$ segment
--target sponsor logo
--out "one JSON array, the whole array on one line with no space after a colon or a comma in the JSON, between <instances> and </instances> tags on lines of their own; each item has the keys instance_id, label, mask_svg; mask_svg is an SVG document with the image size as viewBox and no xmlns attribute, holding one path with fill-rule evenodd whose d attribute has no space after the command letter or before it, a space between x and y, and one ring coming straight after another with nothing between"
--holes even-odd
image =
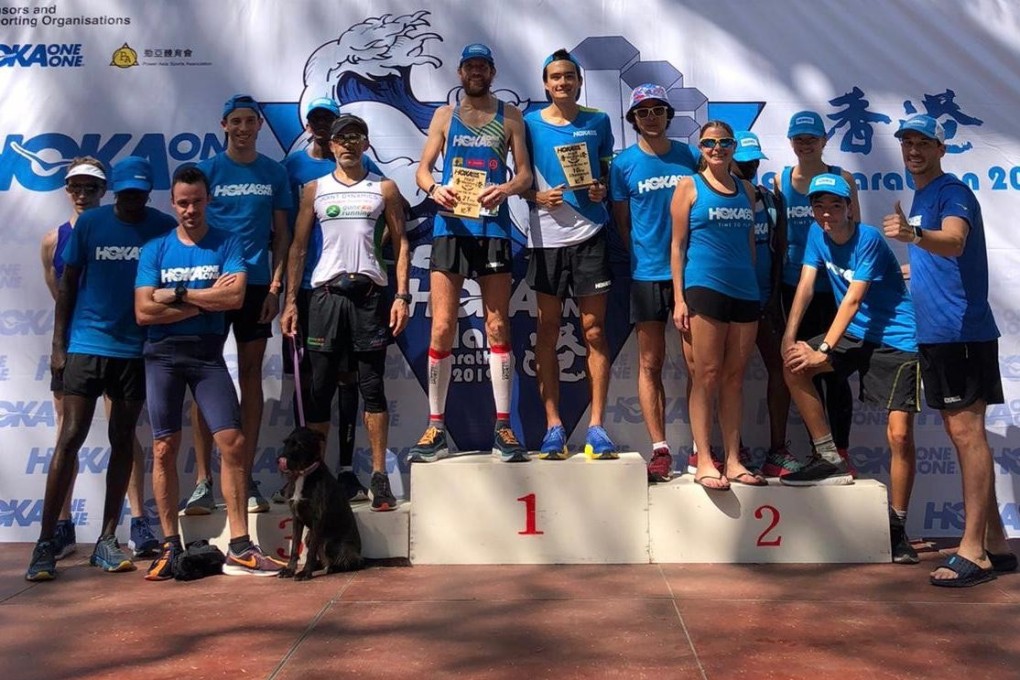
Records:
<instances>
[{"instance_id":1,"label":"sponsor logo","mask_svg":"<svg viewBox=\"0 0 1020 680\"><path fill-rule=\"evenodd\" d=\"M963 502L928 502L925 507L924 526L925 531L936 530L950 530L962 532L965 527L965 511ZM1006 529L1020 530L1020 508L1016 502L999 504L999 514Z\"/></svg>"},{"instance_id":2,"label":"sponsor logo","mask_svg":"<svg viewBox=\"0 0 1020 680\"><path fill-rule=\"evenodd\" d=\"M841 268L830 262L825 263L827 269L838 277L848 282L852 282L855 271L853 270Z\"/></svg>"},{"instance_id":3,"label":"sponsor logo","mask_svg":"<svg viewBox=\"0 0 1020 680\"><path fill-rule=\"evenodd\" d=\"M22 269L20 264L6 264L0 266L0 289L20 289L23 284Z\"/></svg>"},{"instance_id":4,"label":"sponsor logo","mask_svg":"<svg viewBox=\"0 0 1020 680\"><path fill-rule=\"evenodd\" d=\"M495 148L501 145L501 141L498 137L490 135L467 135L459 134L453 136L452 141L453 146L477 148L480 147Z\"/></svg>"},{"instance_id":5,"label":"sponsor logo","mask_svg":"<svg viewBox=\"0 0 1020 680\"><path fill-rule=\"evenodd\" d=\"M8 355L0 355L0 381L5 381L9 380L10 376L10 370L8 366Z\"/></svg>"},{"instance_id":6,"label":"sponsor logo","mask_svg":"<svg viewBox=\"0 0 1020 680\"><path fill-rule=\"evenodd\" d=\"M9 309L0 312L0 335L7 336L24 335L46 335L52 332L53 326L53 310L41 309Z\"/></svg>"},{"instance_id":7,"label":"sponsor logo","mask_svg":"<svg viewBox=\"0 0 1020 680\"><path fill-rule=\"evenodd\" d=\"M334 218L338 217L340 214L340 210L339 206L335 205L331 205L326 208L325 213L327 217Z\"/></svg>"},{"instance_id":8,"label":"sponsor logo","mask_svg":"<svg viewBox=\"0 0 1020 680\"><path fill-rule=\"evenodd\" d=\"M83 446L78 452L79 474L106 474L112 450L108 447L93 447ZM27 458L25 474L29 475L38 474L48 474L50 469L55 449L51 447L46 448L40 447L33 447L30 451ZM149 461L148 467L151 471L151 448L145 448Z\"/></svg>"},{"instance_id":9,"label":"sponsor logo","mask_svg":"<svg viewBox=\"0 0 1020 680\"><path fill-rule=\"evenodd\" d=\"M218 279L220 275L220 266L218 265L201 265L193 267L180 267L164 269L161 270L161 283L167 283L194 281L205 281Z\"/></svg>"},{"instance_id":10,"label":"sponsor logo","mask_svg":"<svg viewBox=\"0 0 1020 680\"><path fill-rule=\"evenodd\" d=\"M213 191L213 197L263 196L273 196L273 188L271 184L253 183L241 183L237 184L233 184L217 185Z\"/></svg>"},{"instance_id":11,"label":"sponsor logo","mask_svg":"<svg viewBox=\"0 0 1020 680\"><path fill-rule=\"evenodd\" d=\"M719 207L709 209L708 214L710 220L747 220L749 221L753 219L753 213L751 208L739 208Z\"/></svg>"},{"instance_id":12,"label":"sponsor logo","mask_svg":"<svg viewBox=\"0 0 1020 680\"><path fill-rule=\"evenodd\" d=\"M113 52L110 65L116 67L123 69L138 66L138 57L137 52L132 49L126 41L122 46Z\"/></svg>"},{"instance_id":13,"label":"sponsor logo","mask_svg":"<svg viewBox=\"0 0 1020 680\"><path fill-rule=\"evenodd\" d=\"M43 508L43 499L0 499L0 527L8 528L15 527L27 527L41 523ZM71 504L71 520L77 526L88 526L88 513L86 509L86 498L74 498Z\"/></svg>"},{"instance_id":14,"label":"sponsor logo","mask_svg":"<svg viewBox=\"0 0 1020 680\"><path fill-rule=\"evenodd\" d=\"M643 423L645 419L637 395L629 397L617 397L615 403L608 404L606 408L607 420L614 424L624 423L629 424ZM685 398L666 397L664 404L664 423L670 424L679 422L689 424L688 404Z\"/></svg>"},{"instance_id":15,"label":"sponsor logo","mask_svg":"<svg viewBox=\"0 0 1020 680\"><path fill-rule=\"evenodd\" d=\"M995 462L999 467L1000 474L1016 475L1020 475L1020 448L1009 448L1003 447L998 454L993 454L993 458Z\"/></svg>"},{"instance_id":16,"label":"sponsor logo","mask_svg":"<svg viewBox=\"0 0 1020 680\"><path fill-rule=\"evenodd\" d=\"M138 260L141 248L137 246L97 246L95 252L95 260L100 261L123 261Z\"/></svg>"},{"instance_id":17,"label":"sponsor logo","mask_svg":"<svg viewBox=\"0 0 1020 680\"><path fill-rule=\"evenodd\" d=\"M787 211L788 219L800 219L813 217L813 212L810 206L788 206Z\"/></svg>"},{"instance_id":18,"label":"sponsor logo","mask_svg":"<svg viewBox=\"0 0 1020 680\"><path fill-rule=\"evenodd\" d=\"M83 66L82 43L16 44L11 45L0 43L0 67L21 67L62 68Z\"/></svg>"},{"instance_id":19,"label":"sponsor logo","mask_svg":"<svg viewBox=\"0 0 1020 680\"><path fill-rule=\"evenodd\" d=\"M1020 355L1013 355L1011 356L1001 356L999 360L1000 364L1000 369L1002 378L1008 380L1020 380ZM3 287L2 282L0 278L0 287Z\"/></svg>"},{"instance_id":20,"label":"sponsor logo","mask_svg":"<svg viewBox=\"0 0 1020 680\"><path fill-rule=\"evenodd\" d=\"M0 428L28 427L32 428L40 426L55 427L56 421L53 405L51 401L0 401Z\"/></svg>"},{"instance_id":21,"label":"sponsor logo","mask_svg":"<svg viewBox=\"0 0 1020 680\"><path fill-rule=\"evenodd\" d=\"M670 188L674 188L684 175L664 175L662 176L649 178L639 181L637 185L638 194L642 194L647 192Z\"/></svg>"},{"instance_id":22,"label":"sponsor logo","mask_svg":"<svg viewBox=\"0 0 1020 680\"><path fill-rule=\"evenodd\" d=\"M573 137L598 137L598 131L594 130L581 130L573 132Z\"/></svg>"}]
</instances>

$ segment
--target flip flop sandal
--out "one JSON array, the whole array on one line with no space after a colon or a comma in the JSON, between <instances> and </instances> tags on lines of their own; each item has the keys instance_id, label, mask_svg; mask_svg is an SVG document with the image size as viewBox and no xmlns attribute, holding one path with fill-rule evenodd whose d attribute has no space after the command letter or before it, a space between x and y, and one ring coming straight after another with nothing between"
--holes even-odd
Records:
<instances>
[{"instance_id":1,"label":"flip flop sandal","mask_svg":"<svg viewBox=\"0 0 1020 680\"><path fill-rule=\"evenodd\" d=\"M992 569L984 569L970 560L958 555L952 555L941 564L939 568L946 568L958 575L953 579L938 579L930 576L930 581L933 586L955 588L972 587L995 579L996 577Z\"/></svg>"},{"instance_id":2,"label":"flip flop sandal","mask_svg":"<svg viewBox=\"0 0 1020 680\"><path fill-rule=\"evenodd\" d=\"M999 573L1004 573L1016 571L1018 567L1018 559L1015 553L995 554L987 552L988 557L992 564L992 571Z\"/></svg>"},{"instance_id":3,"label":"flip flop sandal","mask_svg":"<svg viewBox=\"0 0 1020 680\"><path fill-rule=\"evenodd\" d=\"M729 491L730 489L729 483L728 485L716 487L705 485L702 480L709 479L721 480L723 479L722 475L714 475L709 474L699 477L695 477L694 482L709 491L717 492L718 491Z\"/></svg>"},{"instance_id":4,"label":"flip flop sandal","mask_svg":"<svg viewBox=\"0 0 1020 680\"><path fill-rule=\"evenodd\" d=\"M729 477L729 480L736 483L749 486L757 487L768 486L768 482L761 476L750 472L746 472L735 476Z\"/></svg>"}]
</instances>

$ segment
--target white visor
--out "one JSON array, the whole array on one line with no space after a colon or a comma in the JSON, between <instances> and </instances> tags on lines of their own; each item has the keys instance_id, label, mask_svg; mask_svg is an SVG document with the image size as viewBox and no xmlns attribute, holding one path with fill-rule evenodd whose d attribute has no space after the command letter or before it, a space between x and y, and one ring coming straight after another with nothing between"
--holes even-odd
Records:
<instances>
[{"instance_id":1,"label":"white visor","mask_svg":"<svg viewBox=\"0 0 1020 680\"><path fill-rule=\"evenodd\" d=\"M64 179L69 179L75 176L90 176L101 180L105 182L107 179L105 173L100 169L91 164L85 163L79 163L68 170Z\"/></svg>"}]
</instances>

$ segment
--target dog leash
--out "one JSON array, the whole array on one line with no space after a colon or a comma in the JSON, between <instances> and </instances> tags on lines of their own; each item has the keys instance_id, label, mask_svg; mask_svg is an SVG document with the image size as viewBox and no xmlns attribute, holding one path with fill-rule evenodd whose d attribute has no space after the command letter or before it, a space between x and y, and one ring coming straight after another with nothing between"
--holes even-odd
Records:
<instances>
[{"instance_id":1,"label":"dog leash","mask_svg":"<svg viewBox=\"0 0 1020 680\"><path fill-rule=\"evenodd\" d=\"M295 386L295 398L297 407L296 420L301 427L305 427L306 425L303 407L301 377L300 362L303 354L303 350L299 349L299 335L290 337L290 341L292 348L292 355Z\"/></svg>"}]
</instances>

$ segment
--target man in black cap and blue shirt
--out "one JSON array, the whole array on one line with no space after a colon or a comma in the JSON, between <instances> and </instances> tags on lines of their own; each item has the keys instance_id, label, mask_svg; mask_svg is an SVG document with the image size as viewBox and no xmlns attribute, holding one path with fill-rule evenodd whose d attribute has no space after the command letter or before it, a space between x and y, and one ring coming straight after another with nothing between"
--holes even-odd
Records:
<instances>
[{"instance_id":1,"label":"man in black cap and blue shirt","mask_svg":"<svg viewBox=\"0 0 1020 680\"><path fill-rule=\"evenodd\" d=\"M528 462L527 453L510 426L513 365L509 319L512 262L511 223L506 198L520 194L532 184L522 116L517 108L496 98L490 91L496 72L492 50L477 42L463 48L458 72L463 90L459 103L438 108L432 118L416 176L417 186L434 200L439 209L434 221L429 280L432 321L427 361L429 420L424 433L411 449L409 460L420 463L432 462L449 455L444 416L453 363L452 349L458 325L458 312L464 279L471 277L477 281L483 302L495 415L492 453L505 462ZM474 206L458 206L461 199L451 181L456 168L485 173L484 186ZM444 162L440 183L433 180L433 169L441 154ZM507 151L513 154L516 173L510 179L507 167Z\"/></svg>"},{"instance_id":2,"label":"man in black cap and blue shirt","mask_svg":"<svg viewBox=\"0 0 1020 680\"><path fill-rule=\"evenodd\" d=\"M830 371L844 378L858 372L861 400L888 409L887 437L891 453L890 520L893 562L916 563L918 559L903 530L915 473L914 416L919 410L920 384L914 310L898 261L877 228L856 222L852 215L850 186L842 176L827 172L813 177L807 192L816 223L809 228L800 278L782 343L787 383L813 441L815 454L802 469L783 476L779 481L789 486L838 485L854 483L846 463L837 452L813 378ZM826 275L839 305L834 319L826 332L805 342L795 340L815 288L815 276Z\"/></svg>"},{"instance_id":3,"label":"man in black cap and blue shirt","mask_svg":"<svg viewBox=\"0 0 1020 680\"><path fill-rule=\"evenodd\" d=\"M946 153L944 128L936 119L920 114L902 122L895 135L900 140L903 161L916 187L908 218L897 201L894 212L883 219L884 235L909 244L912 295L918 311L917 337L926 401L931 408L938 410L958 455L963 488L965 527L958 551L930 574L931 584L946 587L967 587L993 580L995 573L1017 570L1017 559L1007 544L996 498L993 463L985 429L986 406L1004 402L998 359L998 329L988 301L988 261L981 208L971 188L941 168L941 159Z\"/></svg>"},{"instance_id":4,"label":"man in black cap and blue shirt","mask_svg":"<svg viewBox=\"0 0 1020 680\"><path fill-rule=\"evenodd\" d=\"M98 398L105 394L110 398L109 434L111 449L107 472L107 485L101 533L89 563L111 573L136 569L131 560L121 548L115 536L133 463L134 432L145 397L145 377L142 354L145 332L135 323L133 288L141 245L174 229L175 219L146 205L152 188L152 171L148 160L131 156L113 165L111 183L116 203L82 212L61 253L64 265L55 311L51 368L55 376L63 377L64 413L47 480L40 536L25 578L31 581L50 580L56 576L53 536L59 510L74 480L76 457L89 432Z\"/></svg>"}]
</instances>

